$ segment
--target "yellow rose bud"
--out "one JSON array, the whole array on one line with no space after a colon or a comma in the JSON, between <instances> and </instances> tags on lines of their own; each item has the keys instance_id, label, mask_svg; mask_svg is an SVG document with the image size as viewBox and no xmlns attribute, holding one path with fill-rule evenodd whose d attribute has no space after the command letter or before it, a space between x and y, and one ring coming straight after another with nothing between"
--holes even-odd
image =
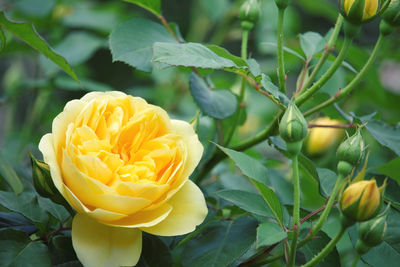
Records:
<instances>
[{"instance_id":1,"label":"yellow rose bud","mask_svg":"<svg viewBox=\"0 0 400 267\"><path fill-rule=\"evenodd\" d=\"M336 144L343 138L344 130L340 128L328 127L314 127L309 130L309 135L307 141L307 152L311 155L319 154L325 152L330 148ZM337 120L333 120L328 117L324 117L316 119L310 122L310 124L321 125L339 125L343 123Z\"/></svg>"},{"instance_id":2,"label":"yellow rose bud","mask_svg":"<svg viewBox=\"0 0 400 267\"><path fill-rule=\"evenodd\" d=\"M201 159L203 148L190 124L179 120L171 120L165 111L159 107L149 104L141 98L129 96L121 92L94 92L86 95L80 99L68 102L63 111L53 121L52 132L42 137L39 147L49 168L55 186L61 194L77 212L72 222L72 240L77 256L84 266L134 266L140 258L142 243L142 231L155 235L170 236L186 234L194 230L204 219L207 213L207 209L204 197L199 188L188 178Z\"/></svg>"},{"instance_id":3,"label":"yellow rose bud","mask_svg":"<svg viewBox=\"0 0 400 267\"><path fill-rule=\"evenodd\" d=\"M344 0L344 11L347 16L356 16L352 14L358 13L362 14L362 17L360 22L364 21L370 18L376 14L378 12L379 0ZM358 11L356 9L353 13L352 6L354 8L353 9L360 8L360 12L356 12Z\"/></svg>"},{"instance_id":4,"label":"yellow rose bud","mask_svg":"<svg viewBox=\"0 0 400 267\"><path fill-rule=\"evenodd\" d=\"M340 206L343 213L346 217L354 221L365 221L371 218L376 215L380 206L381 198L381 194L378 188L375 179L367 181L362 181L351 184L343 193L340 202Z\"/></svg>"}]
</instances>

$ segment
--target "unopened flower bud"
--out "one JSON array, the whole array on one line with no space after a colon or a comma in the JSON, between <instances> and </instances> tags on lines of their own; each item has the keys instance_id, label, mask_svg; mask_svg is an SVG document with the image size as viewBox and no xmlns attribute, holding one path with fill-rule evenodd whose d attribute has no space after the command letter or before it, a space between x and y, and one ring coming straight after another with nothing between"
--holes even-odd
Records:
<instances>
[{"instance_id":1,"label":"unopened flower bud","mask_svg":"<svg viewBox=\"0 0 400 267\"><path fill-rule=\"evenodd\" d=\"M339 140L343 137L344 131L343 129L331 127L312 127L309 131L307 142L307 152L311 155L320 154L326 152L330 148L336 144L337 144ZM337 120L333 120L328 117L322 117L310 122L312 124L320 125L324 126L335 125L339 125L343 122Z\"/></svg>"},{"instance_id":2,"label":"unopened flower bud","mask_svg":"<svg viewBox=\"0 0 400 267\"><path fill-rule=\"evenodd\" d=\"M276 4L279 9L285 9L289 4L290 0L275 0Z\"/></svg>"},{"instance_id":3,"label":"unopened flower bud","mask_svg":"<svg viewBox=\"0 0 400 267\"><path fill-rule=\"evenodd\" d=\"M379 5L379 0L342 0L341 5L342 12L346 19L351 22L355 24L361 24L372 18L377 14Z\"/></svg>"},{"instance_id":4,"label":"unopened flower bud","mask_svg":"<svg viewBox=\"0 0 400 267\"><path fill-rule=\"evenodd\" d=\"M300 152L302 141L306 137L307 133L308 126L307 122L301 112L297 107L294 100L292 100L286 110L279 125L280 135L287 145L288 151L290 153L298 154Z\"/></svg>"},{"instance_id":5,"label":"unopened flower bud","mask_svg":"<svg viewBox=\"0 0 400 267\"><path fill-rule=\"evenodd\" d=\"M388 7L383 16L383 20L391 26L394 27L399 27L400 25L400 0L392 0Z\"/></svg>"},{"instance_id":6,"label":"unopened flower bud","mask_svg":"<svg viewBox=\"0 0 400 267\"><path fill-rule=\"evenodd\" d=\"M362 243L370 247L374 247L378 245L383 241L386 230L387 225L386 221L388 213L390 207L388 204L388 206L384 212L376 217L368 221L361 223L358 230L360 241L361 239Z\"/></svg>"},{"instance_id":7,"label":"unopened flower bud","mask_svg":"<svg viewBox=\"0 0 400 267\"><path fill-rule=\"evenodd\" d=\"M259 18L260 12L260 4L259 6L258 0L246 0L242 5L239 12L239 17L241 21L241 25L244 30L251 30L257 22Z\"/></svg>"},{"instance_id":8,"label":"unopened flower bud","mask_svg":"<svg viewBox=\"0 0 400 267\"><path fill-rule=\"evenodd\" d=\"M364 145L363 138L362 138L360 130L358 129L356 133L352 136L346 139L339 147L337 151L337 157L339 161L343 161L347 162L353 166L357 165L361 159L363 155L364 149Z\"/></svg>"},{"instance_id":9,"label":"unopened flower bud","mask_svg":"<svg viewBox=\"0 0 400 267\"><path fill-rule=\"evenodd\" d=\"M379 210L381 203L381 194L378 188L375 179L367 181L362 181L352 184L346 188L341 197L340 203L340 207L343 213L348 219L359 222L368 220L376 215Z\"/></svg>"}]
</instances>

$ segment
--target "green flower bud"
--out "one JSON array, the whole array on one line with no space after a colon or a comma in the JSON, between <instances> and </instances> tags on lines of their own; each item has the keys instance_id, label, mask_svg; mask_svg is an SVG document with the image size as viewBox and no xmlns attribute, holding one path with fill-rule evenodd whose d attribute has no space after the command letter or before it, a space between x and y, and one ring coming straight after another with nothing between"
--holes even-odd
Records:
<instances>
[{"instance_id":1,"label":"green flower bud","mask_svg":"<svg viewBox=\"0 0 400 267\"><path fill-rule=\"evenodd\" d=\"M357 241L356 246L356 250L359 255L362 255L368 252L371 248L372 247L370 247L365 244L360 239L358 240Z\"/></svg>"},{"instance_id":2,"label":"green flower bud","mask_svg":"<svg viewBox=\"0 0 400 267\"><path fill-rule=\"evenodd\" d=\"M384 212L378 216L368 221L361 223L358 230L360 241L361 239L362 243L369 247L374 247L378 245L383 241L386 230L387 225L386 221L390 205L388 205L388 206Z\"/></svg>"},{"instance_id":3,"label":"green flower bud","mask_svg":"<svg viewBox=\"0 0 400 267\"><path fill-rule=\"evenodd\" d=\"M388 24L393 27L399 27L400 25L400 0L392 0L388 7L383 16L383 20Z\"/></svg>"},{"instance_id":4,"label":"green flower bud","mask_svg":"<svg viewBox=\"0 0 400 267\"><path fill-rule=\"evenodd\" d=\"M239 17L242 22L242 28L248 30L252 29L257 22L259 18L260 12L260 6L258 2L258 0L246 0L242 5L239 12Z\"/></svg>"},{"instance_id":5,"label":"green flower bud","mask_svg":"<svg viewBox=\"0 0 400 267\"><path fill-rule=\"evenodd\" d=\"M50 170L49 166L45 162L35 159L33 155L30 153L32 168L33 183L35 188L39 195L43 197L48 198L54 202L58 204L63 205L72 215L73 213L71 208L64 198L55 186L51 177Z\"/></svg>"},{"instance_id":6,"label":"green flower bud","mask_svg":"<svg viewBox=\"0 0 400 267\"><path fill-rule=\"evenodd\" d=\"M295 143L303 140L307 136L308 124L300 110L297 107L294 100L292 100L286 110L281 120L279 125L280 135L286 143Z\"/></svg>"},{"instance_id":7,"label":"green flower bud","mask_svg":"<svg viewBox=\"0 0 400 267\"><path fill-rule=\"evenodd\" d=\"M279 9L284 9L289 5L290 1L291 0L275 0L276 4Z\"/></svg>"},{"instance_id":8,"label":"green flower bud","mask_svg":"<svg viewBox=\"0 0 400 267\"><path fill-rule=\"evenodd\" d=\"M377 186L376 181L374 179L367 181L362 181L354 183L347 187L341 196L340 202L340 206L341 210L345 217L351 220L360 222L368 220L375 216L379 211L381 204L381 193Z\"/></svg>"},{"instance_id":9,"label":"green flower bud","mask_svg":"<svg viewBox=\"0 0 400 267\"><path fill-rule=\"evenodd\" d=\"M357 165L358 163L361 159L363 155L364 149L364 143L361 134L360 129L358 129L356 133L343 142L339 147L337 151L337 157L339 161L343 161L347 162L353 166Z\"/></svg>"},{"instance_id":10,"label":"green flower bud","mask_svg":"<svg viewBox=\"0 0 400 267\"><path fill-rule=\"evenodd\" d=\"M32 171L33 183L35 188L39 195L43 196L41 197L49 198L58 192L53 183L51 178L49 166L45 163L34 158L35 157L31 154L30 153L32 167Z\"/></svg>"}]
</instances>

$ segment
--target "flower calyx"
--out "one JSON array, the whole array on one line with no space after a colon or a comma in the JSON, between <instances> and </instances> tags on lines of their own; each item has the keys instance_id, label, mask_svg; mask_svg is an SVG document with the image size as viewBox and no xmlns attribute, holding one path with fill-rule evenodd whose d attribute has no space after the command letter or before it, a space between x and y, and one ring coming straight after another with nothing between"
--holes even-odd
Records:
<instances>
[{"instance_id":1,"label":"flower calyx","mask_svg":"<svg viewBox=\"0 0 400 267\"><path fill-rule=\"evenodd\" d=\"M275 2L278 8L281 9L286 9L290 2L290 0L275 0Z\"/></svg>"},{"instance_id":2,"label":"flower calyx","mask_svg":"<svg viewBox=\"0 0 400 267\"><path fill-rule=\"evenodd\" d=\"M400 27L400 0L391 0L391 1L387 9L384 13L383 15L383 19L381 22L380 26L380 30L383 35L388 35L394 31L396 27Z\"/></svg>"},{"instance_id":3,"label":"flower calyx","mask_svg":"<svg viewBox=\"0 0 400 267\"><path fill-rule=\"evenodd\" d=\"M260 12L260 5L258 1L259 0L246 0L242 5L239 11L239 18L241 21L241 26L243 30L250 31L258 21L259 20Z\"/></svg>"},{"instance_id":4,"label":"flower calyx","mask_svg":"<svg viewBox=\"0 0 400 267\"><path fill-rule=\"evenodd\" d=\"M361 134L361 130L357 129L356 133L352 136L347 138L344 142L341 143L337 150L337 157L339 161L338 168L338 172L344 176L344 177L350 174L352 170L359 162L362 158L364 154L365 147L363 139Z\"/></svg>"},{"instance_id":5,"label":"flower calyx","mask_svg":"<svg viewBox=\"0 0 400 267\"><path fill-rule=\"evenodd\" d=\"M303 141L307 135L308 125L303 115L296 105L294 99L292 99L283 116L280 122L279 127L280 135L282 139L286 142L287 147L287 151L292 155L296 155L300 153L301 147Z\"/></svg>"}]
</instances>

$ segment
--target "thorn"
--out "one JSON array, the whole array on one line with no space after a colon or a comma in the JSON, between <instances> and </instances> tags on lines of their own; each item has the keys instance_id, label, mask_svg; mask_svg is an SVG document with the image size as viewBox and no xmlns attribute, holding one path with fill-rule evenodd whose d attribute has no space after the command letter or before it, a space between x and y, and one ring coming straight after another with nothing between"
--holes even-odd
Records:
<instances>
[{"instance_id":1,"label":"thorn","mask_svg":"<svg viewBox=\"0 0 400 267\"><path fill-rule=\"evenodd\" d=\"M336 98L340 95L341 89L342 88L338 88L337 92L335 93L334 98Z\"/></svg>"}]
</instances>

